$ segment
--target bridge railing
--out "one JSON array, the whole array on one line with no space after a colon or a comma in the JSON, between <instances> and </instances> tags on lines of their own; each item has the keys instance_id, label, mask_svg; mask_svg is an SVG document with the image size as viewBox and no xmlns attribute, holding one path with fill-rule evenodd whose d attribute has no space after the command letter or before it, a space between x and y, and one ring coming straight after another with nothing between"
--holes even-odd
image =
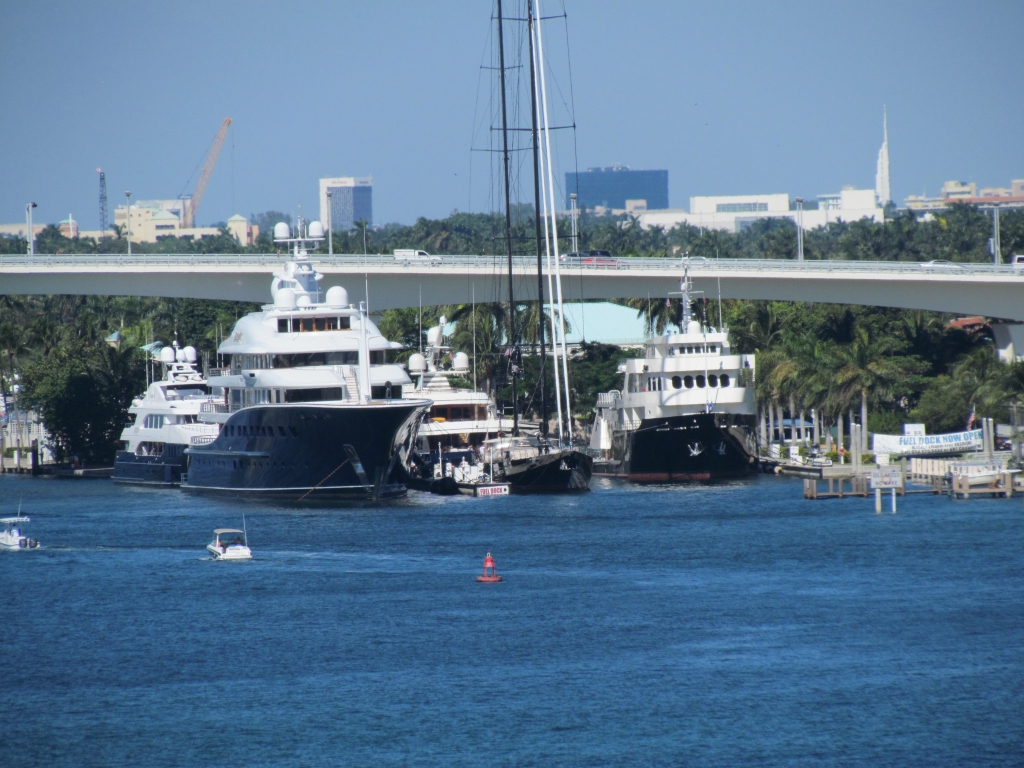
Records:
<instances>
[{"instance_id":1,"label":"bridge railing","mask_svg":"<svg viewBox=\"0 0 1024 768\"><path fill-rule=\"evenodd\" d=\"M969 276L1024 275L1022 265L1000 265L961 262L853 261L769 259L724 259L648 257L618 257L590 263L580 259L566 260L560 264L560 270L565 274L608 273L640 270L681 271L685 265L695 277L705 273L814 274L819 273L854 274L867 272L907 275ZM272 270L284 265L290 254L237 254L73 254L0 255L0 268L54 270L81 268L211 267ZM314 264L327 268L351 267L399 272L411 270L442 270L447 267L500 269L507 268L507 257L499 255L445 255L437 262L400 261L389 255L367 254L341 254L331 255L315 253L309 256ZM532 271L536 266L536 256L513 256L514 267L519 271Z\"/></svg>"}]
</instances>

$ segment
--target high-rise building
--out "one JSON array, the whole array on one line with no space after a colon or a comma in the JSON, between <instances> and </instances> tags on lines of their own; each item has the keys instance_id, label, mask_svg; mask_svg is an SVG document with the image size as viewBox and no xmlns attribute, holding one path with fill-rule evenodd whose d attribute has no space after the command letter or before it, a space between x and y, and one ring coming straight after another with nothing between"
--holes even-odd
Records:
<instances>
[{"instance_id":1,"label":"high-rise building","mask_svg":"<svg viewBox=\"0 0 1024 768\"><path fill-rule=\"evenodd\" d=\"M615 210L638 209L668 209L668 170L632 170L624 166L614 165L606 168L592 168L580 173L566 172L566 194L578 193L578 205L590 209L601 207ZM627 207L627 200L633 204ZM570 206L567 199L566 210Z\"/></svg>"},{"instance_id":2,"label":"high-rise building","mask_svg":"<svg viewBox=\"0 0 1024 768\"><path fill-rule=\"evenodd\" d=\"M364 220L372 226L372 177L359 178L355 177L320 178L320 219L324 226L329 226L335 231L346 231L353 228L357 222ZM328 191L331 191L330 204L328 207Z\"/></svg>"},{"instance_id":3,"label":"high-rise building","mask_svg":"<svg viewBox=\"0 0 1024 768\"><path fill-rule=\"evenodd\" d=\"M887 117L885 109L883 107L883 143L878 156L876 176L876 188L875 190L879 205L883 207L891 201L889 167L889 159L887 133Z\"/></svg>"}]
</instances>

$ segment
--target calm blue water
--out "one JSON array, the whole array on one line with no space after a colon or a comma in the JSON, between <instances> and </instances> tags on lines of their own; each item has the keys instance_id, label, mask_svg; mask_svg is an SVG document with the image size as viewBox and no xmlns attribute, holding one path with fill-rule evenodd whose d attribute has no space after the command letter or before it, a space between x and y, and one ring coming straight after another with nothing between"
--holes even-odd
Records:
<instances>
[{"instance_id":1,"label":"calm blue water","mask_svg":"<svg viewBox=\"0 0 1024 768\"><path fill-rule=\"evenodd\" d=\"M61 481L0 476L0 505L12 514L21 495L41 552L0 553L2 766L424 765L1019 765L1024 763L1024 510L1020 499L956 501L924 495L902 499L898 515L874 515L873 500L803 501L800 482L770 478L729 486L648 489L605 483L588 496L487 499L415 497L397 506L372 509L292 509L114 487L105 481ZM248 563L212 563L203 550L215 526L240 527L243 508L256 558ZM474 581L486 552L492 551L505 583L481 586Z\"/></svg>"}]
</instances>

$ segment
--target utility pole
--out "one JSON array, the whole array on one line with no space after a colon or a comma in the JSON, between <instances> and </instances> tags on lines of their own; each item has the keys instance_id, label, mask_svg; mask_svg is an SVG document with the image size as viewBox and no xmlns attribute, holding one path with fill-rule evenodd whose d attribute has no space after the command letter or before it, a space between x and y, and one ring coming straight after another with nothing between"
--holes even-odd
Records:
<instances>
[{"instance_id":1,"label":"utility pole","mask_svg":"<svg viewBox=\"0 0 1024 768\"><path fill-rule=\"evenodd\" d=\"M993 227L992 252L995 265L1001 264L1000 229L1000 218L999 209L998 205L993 207Z\"/></svg>"},{"instance_id":2,"label":"utility pole","mask_svg":"<svg viewBox=\"0 0 1024 768\"><path fill-rule=\"evenodd\" d=\"M797 261L804 261L803 234L802 218L803 202L803 198L798 196L795 200L797 207Z\"/></svg>"},{"instance_id":3,"label":"utility pole","mask_svg":"<svg viewBox=\"0 0 1024 768\"><path fill-rule=\"evenodd\" d=\"M333 256L333 247L332 204L332 193L331 189L327 189L326 193L327 199L327 220L329 247L329 255Z\"/></svg>"},{"instance_id":4,"label":"utility pole","mask_svg":"<svg viewBox=\"0 0 1024 768\"><path fill-rule=\"evenodd\" d=\"M578 197L576 193L571 193L570 196L571 214L572 228L572 249L575 254L579 255L578 242L578 210L577 201Z\"/></svg>"},{"instance_id":5,"label":"utility pole","mask_svg":"<svg viewBox=\"0 0 1024 768\"><path fill-rule=\"evenodd\" d=\"M127 207L126 212L127 239L128 243L128 256L132 256L131 245L131 235L130 212L130 200L131 194L130 190L125 192L126 198L126 203Z\"/></svg>"},{"instance_id":6,"label":"utility pole","mask_svg":"<svg viewBox=\"0 0 1024 768\"><path fill-rule=\"evenodd\" d=\"M34 234L32 210L38 206L35 202L31 202L26 205L27 223L28 256L34 255Z\"/></svg>"}]
</instances>

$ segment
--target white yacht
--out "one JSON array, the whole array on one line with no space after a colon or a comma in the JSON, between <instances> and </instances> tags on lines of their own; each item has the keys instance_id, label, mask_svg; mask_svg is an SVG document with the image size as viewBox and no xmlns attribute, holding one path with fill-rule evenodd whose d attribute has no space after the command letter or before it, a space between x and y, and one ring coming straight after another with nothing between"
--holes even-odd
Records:
<instances>
[{"instance_id":1,"label":"white yacht","mask_svg":"<svg viewBox=\"0 0 1024 768\"><path fill-rule=\"evenodd\" d=\"M214 539L206 546L214 560L238 560L251 559L252 555L244 530L224 528L214 530Z\"/></svg>"},{"instance_id":2,"label":"white yacht","mask_svg":"<svg viewBox=\"0 0 1024 768\"><path fill-rule=\"evenodd\" d=\"M442 315L439 325L428 330L426 354L416 353L410 356L408 363L409 374L415 379L403 387L403 397L424 398L433 402L419 427L414 451L410 454L408 470L414 481L429 481L451 476L457 483L474 483L486 481L478 452L486 440L512 431L513 419L501 418L491 397L486 393L459 385L459 379L465 380L472 375L468 355L462 352L452 354L451 348L444 345L443 329L447 321ZM451 368L443 367L450 356Z\"/></svg>"},{"instance_id":3,"label":"white yacht","mask_svg":"<svg viewBox=\"0 0 1024 768\"><path fill-rule=\"evenodd\" d=\"M332 286L323 296L318 285L322 278L309 259L305 244L323 239L323 226L313 221L306 230L301 219L295 239L286 223L275 225L275 241L293 246L291 257L282 271L275 273L270 287L274 302L240 319L217 351L230 360L230 368L212 371L207 380L219 401L203 408L198 420L219 427L216 437L198 436L186 451L190 460L181 488L191 491L226 492L299 501L317 501L333 499L376 500L406 493L398 465L408 457L422 413L430 406L430 400L403 397L403 388L411 382L402 366L385 363L385 353L402 347L384 338L368 316L365 303L353 307L343 286Z\"/></svg>"},{"instance_id":4,"label":"white yacht","mask_svg":"<svg viewBox=\"0 0 1024 768\"><path fill-rule=\"evenodd\" d=\"M143 397L133 400L129 412L135 419L126 424L121 436L122 448L116 455L112 479L116 483L158 486L179 485L186 463L185 449L198 439L212 440L219 433L218 425L200 422L199 416L203 408L217 401L206 380L196 368L196 350L190 346L180 348L176 339L172 346L163 347L156 359L164 370L164 379L151 383Z\"/></svg>"},{"instance_id":5,"label":"white yacht","mask_svg":"<svg viewBox=\"0 0 1024 768\"><path fill-rule=\"evenodd\" d=\"M25 536L20 529L21 524L30 522L30 517L17 516L16 517L0 518L0 523L5 527L0 534L0 548L12 550L34 549L39 547L39 543L36 539Z\"/></svg>"},{"instance_id":6,"label":"white yacht","mask_svg":"<svg viewBox=\"0 0 1024 768\"><path fill-rule=\"evenodd\" d=\"M620 476L639 482L680 482L743 476L756 473L756 402L754 386L754 355L731 354L727 329L707 326L693 318L690 305L694 292L685 270L678 296L682 306L681 333L661 335L645 342L644 357L627 360L618 370L623 376L623 389L599 394L590 445L596 474Z\"/></svg>"}]
</instances>

